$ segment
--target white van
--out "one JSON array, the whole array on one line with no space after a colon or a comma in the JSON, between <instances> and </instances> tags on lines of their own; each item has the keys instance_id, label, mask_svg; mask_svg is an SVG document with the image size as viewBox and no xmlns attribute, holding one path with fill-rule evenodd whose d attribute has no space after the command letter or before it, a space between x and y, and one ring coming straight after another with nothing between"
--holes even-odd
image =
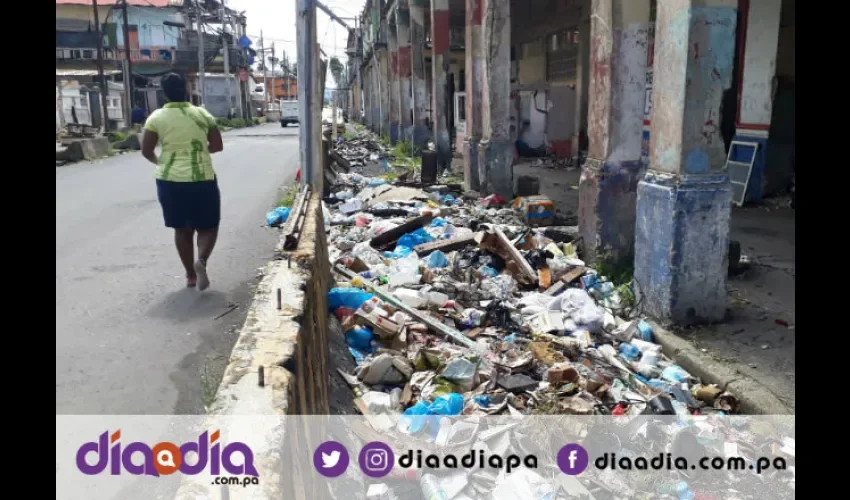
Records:
<instances>
[{"instance_id":1,"label":"white van","mask_svg":"<svg viewBox=\"0 0 850 500\"><path fill-rule=\"evenodd\" d=\"M298 110L298 100L281 100L280 103L281 115L280 122L282 127L286 127L289 123L299 123Z\"/></svg>"}]
</instances>

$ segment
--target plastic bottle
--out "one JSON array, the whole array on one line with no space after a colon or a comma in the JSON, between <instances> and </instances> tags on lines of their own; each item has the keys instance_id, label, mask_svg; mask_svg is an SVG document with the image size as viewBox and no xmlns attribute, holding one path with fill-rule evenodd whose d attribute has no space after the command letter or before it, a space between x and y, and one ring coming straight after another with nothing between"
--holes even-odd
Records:
<instances>
[{"instance_id":1,"label":"plastic bottle","mask_svg":"<svg viewBox=\"0 0 850 500\"><path fill-rule=\"evenodd\" d=\"M448 500L448 496L444 490L440 486L436 476L429 474L424 474L420 480L420 486L425 500Z\"/></svg>"}]
</instances>

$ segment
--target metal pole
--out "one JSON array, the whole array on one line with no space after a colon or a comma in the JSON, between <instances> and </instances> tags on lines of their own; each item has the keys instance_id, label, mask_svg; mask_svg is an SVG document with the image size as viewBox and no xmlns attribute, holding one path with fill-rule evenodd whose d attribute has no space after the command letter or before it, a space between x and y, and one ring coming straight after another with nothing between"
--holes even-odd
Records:
<instances>
[{"instance_id":1,"label":"metal pole","mask_svg":"<svg viewBox=\"0 0 850 500\"><path fill-rule=\"evenodd\" d=\"M260 42L260 55L262 63L263 71L263 89L264 99L263 116L265 116L268 108L268 89L267 62L265 58L265 50L262 31L261 29Z\"/></svg>"},{"instance_id":2,"label":"metal pole","mask_svg":"<svg viewBox=\"0 0 850 500\"><path fill-rule=\"evenodd\" d=\"M108 88L104 74L103 67L103 40L99 18L99 14L97 0L92 0L92 4L94 12L94 20L97 39L97 62L98 76L101 88L101 99L103 114L103 127L105 133L109 131L108 109L107 102Z\"/></svg>"},{"instance_id":3,"label":"metal pole","mask_svg":"<svg viewBox=\"0 0 850 500\"><path fill-rule=\"evenodd\" d=\"M134 95L131 57L129 39L129 26L127 8L127 0L122 1L122 19L124 43L124 49L126 72L124 87L127 98L126 103L127 113L125 122L131 121L132 110L135 102Z\"/></svg>"},{"instance_id":4,"label":"metal pole","mask_svg":"<svg viewBox=\"0 0 850 500\"><path fill-rule=\"evenodd\" d=\"M302 131L299 135L300 151L300 162L302 170L302 183L313 185L314 172L318 161L318 151L313 151L314 140L311 136L314 132L312 107L314 87L313 79L315 75L316 62L315 57L315 47L318 41L315 26L316 7L313 0L296 0L296 18L298 79L297 83L299 122Z\"/></svg>"},{"instance_id":5,"label":"metal pole","mask_svg":"<svg viewBox=\"0 0 850 500\"><path fill-rule=\"evenodd\" d=\"M236 77L237 87L237 112L239 117L245 119L252 119L252 117L245 115L243 111L243 104L242 100L243 90L243 83L239 77L241 74ZM231 16L231 22L232 44L237 53L244 53L238 45L238 39L241 35L238 31L237 25L235 19ZM224 6L224 1L221 2Z\"/></svg>"},{"instance_id":6,"label":"metal pole","mask_svg":"<svg viewBox=\"0 0 850 500\"><path fill-rule=\"evenodd\" d=\"M271 70L272 96L273 104L278 104L278 95L276 87L275 74L275 47L274 42L272 42L271 51L272 54L271 59L272 66Z\"/></svg>"},{"instance_id":7,"label":"metal pole","mask_svg":"<svg viewBox=\"0 0 850 500\"><path fill-rule=\"evenodd\" d=\"M337 137L337 90L333 90L331 98L332 98L332 110L331 131L331 135L332 143L335 144Z\"/></svg>"},{"instance_id":8,"label":"metal pole","mask_svg":"<svg viewBox=\"0 0 850 500\"><path fill-rule=\"evenodd\" d=\"M226 92L228 108L227 113L229 119L233 118L231 111L233 109L229 57L229 48L226 39L226 28L225 17L226 13L224 0L221 0L220 13L220 18L222 29L222 43L223 53L224 73L226 85Z\"/></svg>"},{"instance_id":9,"label":"metal pole","mask_svg":"<svg viewBox=\"0 0 850 500\"><path fill-rule=\"evenodd\" d=\"M197 14L198 53L198 66L199 88L199 105L204 107L205 99L205 62L204 39L202 13L199 0L196 0Z\"/></svg>"}]
</instances>

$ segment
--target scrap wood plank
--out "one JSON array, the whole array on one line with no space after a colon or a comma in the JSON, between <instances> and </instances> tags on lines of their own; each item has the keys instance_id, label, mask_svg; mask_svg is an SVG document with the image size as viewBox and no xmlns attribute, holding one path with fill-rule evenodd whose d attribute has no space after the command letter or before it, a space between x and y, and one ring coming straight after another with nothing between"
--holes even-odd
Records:
<instances>
[{"instance_id":1,"label":"scrap wood plank","mask_svg":"<svg viewBox=\"0 0 850 500\"><path fill-rule=\"evenodd\" d=\"M413 250L420 256L425 256L437 250L448 252L460 249L474 243L476 237L476 233L468 233L454 238L438 240L418 245Z\"/></svg>"},{"instance_id":2,"label":"scrap wood plank","mask_svg":"<svg viewBox=\"0 0 850 500\"><path fill-rule=\"evenodd\" d=\"M585 267L581 266L576 266L568 271L553 285L544 292L544 294L552 296L558 293L571 283L580 277L585 274Z\"/></svg>"},{"instance_id":3,"label":"scrap wood plank","mask_svg":"<svg viewBox=\"0 0 850 500\"><path fill-rule=\"evenodd\" d=\"M341 156L335 149L330 149L329 154L330 158L346 172L350 172L351 166L349 161Z\"/></svg>"},{"instance_id":4,"label":"scrap wood plank","mask_svg":"<svg viewBox=\"0 0 850 500\"><path fill-rule=\"evenodd\" d=\"M512 244L505 234L498 227L494 227L494 232L498 237L503 247L510 257L517 265L521 274L519 281L524 281L528 283L534 283L538 281L537 273L531 266L516 247Z\"/></svg>"}]
</instances>

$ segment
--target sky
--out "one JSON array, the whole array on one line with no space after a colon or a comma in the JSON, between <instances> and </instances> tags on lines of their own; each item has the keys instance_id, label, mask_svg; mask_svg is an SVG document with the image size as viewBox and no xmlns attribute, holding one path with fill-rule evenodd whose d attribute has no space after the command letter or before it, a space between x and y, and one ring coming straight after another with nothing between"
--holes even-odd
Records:
<instances>
[{"instance_id":1,"label":"sky","mask_svg":"<svg viewBox=\"0 0 850 500\"><path fill-rule=\"evenodd\" d=\"M254 49L259 49L261 31L267 48L274 44L277 57L281 58L281 51L285 50L290 60L294 62L297 57L296 34L296 0L226 0L226 6L237 11L244 11L247 18L247 34L252 39ZM336 55L344 64L347 59L345 52L348 34L346 29L336 22L331 20L324 12L317 8L317 36L323 51L330 57ZM323 0L324 5L353 27L354 22L353 18L360 15L365 4L365 0ZM333 78L329 71L327 77L327 87L331 87Z\"/></svg>"}]
</instances>

